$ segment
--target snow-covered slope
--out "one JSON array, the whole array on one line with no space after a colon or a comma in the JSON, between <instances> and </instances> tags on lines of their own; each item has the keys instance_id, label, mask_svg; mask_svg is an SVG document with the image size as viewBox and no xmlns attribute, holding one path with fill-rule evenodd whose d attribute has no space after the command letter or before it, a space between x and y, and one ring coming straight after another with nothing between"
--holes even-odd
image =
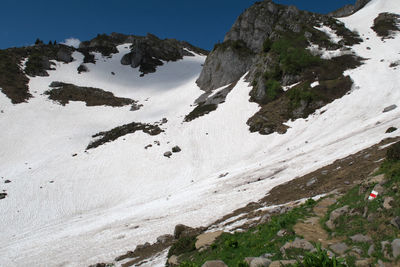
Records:
<instances>
[{"instance_id":1,"label":"snow-covered slope","mask_svg":"<svg viewBox=\"0 0 400 267\"><path fill-rule=\"evenodd\" d=\"M120 53L113 55L111 59L98 56L97 64L87 64L90 72L78 74L76 70L84 58L80 53L74 53L75 62L67 64L57 63L56 71L49 71L50 76L32 78L29 85L33 98L27 103L12 105L4 95L0 93L0 126L0 189L7 192L8 196L0 202L0 266L83 266L101 261L107 261L141 243L154 240L159 235L172 232L175 224L182 223L192 226L204 225L242 205L262 197L273 187L372 145L387 137L399 135L398 131L386 135L385 130L391 126L400 127L400 107L384 114L382 109L393 104L400 105L400 69L389 68L390 63L400 59L400 36L383 41L370 29L376 16L382 12L400 13L400 3L396 0L373 0L363 9L350 17L342 19L346 26L359 32L365 42L352 48L358 55L367 59L364 65L348 72L355 84L351 93L325 107L308 118L286 123L291 127L284 135L275 134L264 136L249 132L246 122L258 109L257 104L248 102L250 86L242 78L217 110L190 122L183 122L185 116L193 109L192 104L203 93L195 84L205 56L186 57L181 61L165 63L154 73L140 77L137 70L120 64L121 57L128 52L128 45L118 46ZM130 111L128 107L88 107L78 101L62 106L49 100L43 93L52 81L60 81L77 85L96 87L112 92L119 97L129 97L144 105L139 111ZM124 136L115 141L85 152L93 134L132 122L153 123L167 117L168 122L162 125L163 133L153 136L140 132ZM177 144L182 150L168 158L162 155ZM3 184L7 178L13 182ZM144 149L150 143L152 147Z\"/></svg>"}]
</instances>

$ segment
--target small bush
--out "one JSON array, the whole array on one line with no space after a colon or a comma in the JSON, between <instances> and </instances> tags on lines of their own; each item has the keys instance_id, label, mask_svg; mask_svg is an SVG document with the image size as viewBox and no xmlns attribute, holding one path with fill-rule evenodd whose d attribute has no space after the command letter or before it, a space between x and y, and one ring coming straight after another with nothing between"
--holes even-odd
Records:
<instances>
[{"instance_id":1,"label":"small bush","mask_svg":"<svg viewBox=\"0 0 400 267\"><path fill-rule=\"evenodd\" d=\"M334 256L330 258L326 250L322 249L320 245L318 243L316 246L317 251L312 253L309 252L305 253L303 261L299 261L293 266L298 267L314 267L318 266L331 267L345 267L344 260L342 259L338 259Z\"/></svg>"},{"instance_id":2,"label":"small bush","mask_svg":"<svg viewBox=\"0 0 400 267\"><path fill-rule=\"evenodd\" d=\"M178 255L189 252L193 251L196 249L195 245L196 239L197 238L193 236L191 237L184 237L180 238L177 242L172 245L168 253L168 257L172 256L173 255Z\"/></svg>"},{"instance_id":3,"label":"small bush","mask_svg":"<svg viewBox=\"0 0 400 267\"><path fill-rule=\"evenodd\" d=\"M303 101L307 104L308 104L317 99L317 97L310 87L310 85L306 83L301 86L295 87L289 90L288 94L290 101L291 108L294 109L300 106L301 101Z\"/></svg>"},{"instance_id":4,"label":"small bush","mask_svg":"<svg viewBox=\"0 0 400 267\"><path fill-rule=\"evenodd\" d=\"M282 88L279 82L273 79L271 79L266 82L266 89L265 89L267 101L271 101L275 100L282 91Z\"/></svg>"},{"instance_id":5,"label":"small bush","mask_svg":"<svg viewBox=\"0 0 400 267\"><path fill-rule=\"evenodd\" d=\"M270 51L273 43L270 39L266 39L263 44L263 52L267 53L268 52Z\"/></svg>"}]
</instances>

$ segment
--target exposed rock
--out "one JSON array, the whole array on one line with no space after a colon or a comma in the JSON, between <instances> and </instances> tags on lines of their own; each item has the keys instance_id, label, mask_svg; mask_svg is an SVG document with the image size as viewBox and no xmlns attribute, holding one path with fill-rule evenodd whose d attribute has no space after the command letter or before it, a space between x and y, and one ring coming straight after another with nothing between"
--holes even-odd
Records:
<instances>
[{"instance_id":1,"label":"exposed rock","mask_svg":"<svg viewBox=\"0 0 400 267\"><path fill-rule=\"evenodd\" d=\"M181 151L181 148L179 146L175 146L172 148L172 152L175 153L177 153Z\"/></svg>"},{"instance_id":2,"label":"exposed rock","mask_svg":"<svg viewBox=\"0 0 400 267\"><path fill-rule=\"evenodd\" d=\"M393 104L394 105L391 105L387 107L384 108L383 113L385 113L393 110L397 108L397 105Z\"/></svg>"},{"instance_id":3,"label":"exposed rock","mask_svg":"<svg viewBox=\"0 0 400 267\"><path fill-rule=\"evenodd\" d=\"M384 174L380 174L380 175L369 177L367 181L367 184L371 184L376 183L380 184L383 183L384 179L385 181L385 176Z\"/></svg>"},{"instance_id":4,"label":"exposed rock","mask_svg":"<svg viewBox=\"0 0 400 267\"><path fill-rule=\"evenodd\" d=\"M349 248L345 243L336 243L338 244L331 245L330 248L335 254L341 255L345 253Z\"/></svg>"},{"instance_id":5,"label":"exposed rock","mask_svg":"<svg viewBox=\"0 0 400 267\"><path fill-rule=\"evenodd\" d=\"M104 132L100 132L92 136L92 138L98 138L91 142L86 148L89 149L95 148L108 142L111 142L125 135L134 133L137 131L141 131L152 136L160 134L163 130L156 125L146 124L134 122L127 124L123 125Z\"/></svg>"},{"instance_id":6,"label":"exposed rock","mask_svg":"<svg viewBox=\"0 0 400 267\"><path fill-rule=\"evenodd\" d=\"M173 256L169 257L168 262L169 266L177 266L179 265L179 261L177 256L175 255L171 255Z\"/></svg>"},{"instance_id":7,"label":"exposed rock","mask_svg":"<svg viewBox=\"0 0 400 267\"><path fill-rule=\"evenodd\" d=\"M170 151L165 152L164 155L163 153L164 157L170 158L172 156L172 152Z\"/></svg>"},{"instance_id":8,"label":"exposed rock","mask_svg":"<svg viewBox=\"0 0 400 267\"><path fill-rule=\"evenodd\" d=\"M5 184L10 183L11 183L11 181L7 179L7 180L4 181L4 183L7 183Z\"/></svg>"},{"instance_id":9,"label":"exposed rock","mask_svg":"<svg viewBox=\"0 0 400 267\"><path fill-rule=\"evenodd\" d=\"M151 246L152 245L148 242L147 242L144 244L137 245L135 250L137 250L137 251L145 249Z\"/></svg>"},{"instance_id":10,"label":"exposed rock","mask_svg":"<svg viewBox=\"0 0 400 267\"><path fill-rule=\"evenodd\" d=\"M350 237L350 238L353 242L362 243L371 243L372 241L372 239L368 236L366 236L361 234L357 234L355 235Z\"/></svg>"},{"instance_id":11,"label":"exposed rock","mask_svg":"<svg viewBox=\"0 0 400 267\"><path fill-rule=\"evenodd\" d=\"M257 257L252 260L251 259L250 267L266 267L270 266L271 262L271 260L264 258Z\"/></svg>"},{"instance_id":12,"label":"exposed rock","mask_svg":"<svg viewBox=\"0 0 400 267\"><path fill-rule=\"evenodd\" d=\"M248 264L250 266L252 260L256 258L257 257L246 257L244 260L244 262Z\"/></svg>"},{"instance_id":13,"label":"exposed rock","mask_svg":"<svg viewBox=\"0 0 400 267\"><path fill-rule=\"evenodd\" d=\"M7 195L7 193L0 193L0 199L4 199Z\"/></svg>"},{"instance_id":14,"label":"exposed rock","mask_svg":"<svg viewBox=\"0 0 400 267\"><path fill-rule=\"evenodd\" d=\"M355 262L355 266L358 267L370 267L371 265L371 264L370 260L366 259L361 259L363 260L358 260Z\"/></svg>"},{"instance_id":15,"label":"exposed rock","mask_svg":"<svg viewBox=\"0 0 400 267\"><path fill-rule=\"evenodd\" d=\"M152 34L148 34L146 37L136 36L132 36L131 39L132 44L131 47L131 52L123 56L121 60L121 65L131 65L132 68L140 67L139 70L143 75L149 73L155 72L157 66L163 65L163 61L176 61L183 58L183 56L193 56L195 55L187 50L187 49L199 51L206 55L207 51L196 48L185 42L178 41L173 39L166 39L162 40Z\"/></svg>"},{"instance_id":16,"label":"exposed rock","mask_svg":"<svg viewBox=\"0 0 400 267\"><path fill-rule=\"evenodd\" d=\"M391 243L392 247L392 250L394 258L398 258L396 257L400 256L400 239L396 239Z\"/></svg>"},{"instance_id":17,"label":"exposed rock","mask_svg":"<svg viewBox=\"0 0 400 267\"><path fill-rule=\"evenodd\" d=\"M174 238L177 239L181 238L182 237L186 237L193 236L197 235L201 233L203 229L201 228L194 228L181 224L179 224L175 226L174 233Z\"/></svg>"},{"instance_id":18,"label":"exposed rock","mask_svg":"<svg viewBox=\"0 0 400 267\"><path fill-rule=\"evenodd\" d=\"M378 195L382 195L383 194L385 190L384 187L379 184L378 184L372 189L378 193Z\"/></svg>"},{"instance_id":19,"label":"exposed rock","mask_svg":"<svg viewBox=\"0 0 400 267\"><path fill-rule=\"evenodd\" d=\"M335 227L335 223L334 223L337 218L349 212L349 206L346 205L346 206L339 208L331 212L329 220L326 222L326 226L330 229L333 230Z\"/></svg>"},{"instance_id":20,"label":"exposed rock","mask_svg":"<svg viewBox=\"0 0 400 267\"><path fill-rule=\"evenodd\" d=\"M279 267L288 265L292 265L296 263L298 261L294 260L283 260L279 261L275 261L271 262L272 263L268 266L271 267Z\"/></svg>"},{"instance_id":21,"label":"exposed rock","mask_svg":"<svg viewBox=\"0 0 400 267\"><path fill-rule=\"evenodd\" d=\"M337 10L327 14L330 16L335 17L337 18L344 17L345 17L350 15L354 13L363 8L366 4L370 2L372 0L357 0L355 4L353 5L345 5L344 7L340 8Z\"/></svg>"},{"instance_id":22,"label":"exposed rock","mask_svg":"<svg viewBox=\"0 0 400 267\"><path fill-rule=\"evenodd\" d=\"M53 82L48 86L54 89L46 91L45 94L48 95L49 99L56 101L62 105L66 105L71 101L80 101L85 102L87 106L101 106L103 105L115 107L119 107L128 105L137 106L137 101L127 98L116 97L113 93L98 88L88 87L82 87L67 83L57 82Z\"/></svg>"},{"instance_id":23,"label":"exposed rock","mask_svg":"<svg viewBox=\"0 0 400 267\"><path fill-rule=\"evenodd\" d=\"M86 65L82 64L80 65L79 66L77 69L79 75L80 74L83 72L88 72L88 69Z\"/></svg>"},{"instance_id":24,"label":"exposed rock","mask_svg":"<svg viewBox=\"0 0 400 267\"><path fill-rule=\"evenodd\" d=\"M203 264L202 267L228 267L228 265L226 265L223 261L219 260L215 260L213 261L208 261Z\"/></svg>"},{"instance_id":25,"label":"exposed rock","mask_svg":"<svg viewBox=\"0 0 400 267\"><path fill-rule=\"evenodd\" d=\"M264 224L270 221L271 219L271 214L267 213L268 214L263 215L260 220L260 224Z\"/></svg>"},{"instance_id":26,"label":"exposed rock","mask_svg":"<svg viewBox=\"0 0 400 267\"><path fill-rule=\"evenodd\" d=\"M196 249L200 249L200 248L209 246L224 232L222 231L216 231L218 232L214 232L204 233L198 236L195 244Z\"/></svg>"},{"instance_id":27,"label":"exposed rock","mask_svg":"<svg viewBox=\"0 0 400 267\"><path fill-rule=\"evenodd\" d=\"M315 177L314 177L313 178L309 180L306 184L307 187L309 187L316 182L317 182L317 178Z\"/></svg>"},{"instance_id":28,"label":"exposed rock","mask_svg":"<svg viewBox=\"0 0 400 267\"><path fill-rule=\"evenodd\" d=\"M400 27L399 25L400 19L400 15L392 13L388 13L386 12L384 13L380 13L377 18L374 19L374 25L370 28L375 31L378 36L382 38L382 40L392 38L394 33L400 31Z\"/></svg>"},{"instance_id":29,"label":"exposed rock","mask_svg":"<svg viewBox=\"0 0 400 267\"><path fill-rule=\"evenodd\" d=\"M161 244L167 243L173 240L174 238L175 237L169 234L166 234L158 237L157 238L157 242L159 243L163 243Z\"/></svg>"},{"instance_id":30,"label":"exposed rock","mask_svg":"<svg viewBox=\"0 0 400 267\"><path fill-rule=\"evenodd\" d=\"M398 216L396 217L391 220L391 224L396 227L400 230L400 217Z\"/></svg>"},{"instance_id":31,"label":"exposed rock","mask_svg":"<svg viewBox=\"0 0 400 267\"><path fill-rule=\"evenodd\" d=\"M278 231L277 236L282 237L288 234L287 230L283 229L282 229Z\"/></svg>"},{"instance_id":32,"label":"exposed rock","mask_svg":"<svg viewBox=\"0 0 400 267\"><path fill-rule=\"evenodd\" d=\"M73 49L70 48L66 46L61 46L57 53L57 60L65 63L69 63L73 61L73 59L72 55Z\"/></svg>"},{"instance_id":33,"label":"exposed rock","mask_svg":"<svg viewBox=\"0 0 400 267\"><path fill-rule=\"evenodd\" d=\"M383 253L384 257L388 259L392 259L392 256L390 255L390 251L389 251L391 247L391 245L389 241L382 241L381 244L381 252Z\"/></svg>"},{"instance_id":34,"label":"exposed rock","mask_svg":"<svg viewBox=\"0 0 400 267\"><path fill-rule=\"evenodd\" d=\"M297 238L292 242L288 242L283 246L279 250L283 253L281 254L285 254L286 250L289 250L294 248L299 249L301 249L309 251L315 251L315 249L313 245L308 241L304 239L301 239Z\"/></svg>"},{"instance_id":35,"label":"exposed rock","mask_svg":"<svg viewBox=\"0 0 400 267\"><path fill-rule=\"evenodd\" d=\"M372 256L372 255L375 251L375 245L373 244L369 247L368 251L368 255L371 256Z\"/></svg>"},{"instance_id":36,"label":"exposed rock","mask_svg":"<svg viewBox=\"0 0 400 267\"><path fill-rule=\"evenodd\" d=\"M395 200L394 199L393 197L385 197L384 200L383 207L386 209L392 209L392 207L390 203L391 203Z\"/></svg>"}]
</instances>

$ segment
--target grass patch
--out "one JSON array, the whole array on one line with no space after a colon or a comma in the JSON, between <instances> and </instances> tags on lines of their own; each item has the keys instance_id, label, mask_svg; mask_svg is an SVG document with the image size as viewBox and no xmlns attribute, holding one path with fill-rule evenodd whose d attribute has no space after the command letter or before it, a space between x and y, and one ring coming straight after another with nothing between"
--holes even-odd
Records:
<instances>
[{"instance_id":1,"label":"grass patch","mask_svg":"<svg viewBox=\"0 0 400 267\"><path fill-rule=\"evenodd\" d=\"M245 266L243 262L245 257L255 256L259 256L265 253L270 253L275 255L270 259L275 260L282 259L283 255L281 254L280 249L286 242L293 241L296 237L293 230L293 227L297 221L311 214L312 209L316 201L310 200L304 204L291 210L285 214L273 216L269 223L260 225L245 232L231 234L227 233L222 234L214 243L211 247L202 252L194 251L183 254L179 258L184 262L188 262L198 264L193 266L200 266L205 262L211 260L222 260L229 266ZM276 234L280 229L286 229L289 234L282 237L277 237Z\"/></svg>"}]
</instances>

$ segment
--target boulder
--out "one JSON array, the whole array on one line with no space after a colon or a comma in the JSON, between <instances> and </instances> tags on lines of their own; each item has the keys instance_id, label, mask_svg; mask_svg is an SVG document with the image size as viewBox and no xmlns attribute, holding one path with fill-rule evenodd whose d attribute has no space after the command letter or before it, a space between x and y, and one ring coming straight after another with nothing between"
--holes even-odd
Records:
<instances>
[{"instance_id":1,"label":"boulder","mask_svg":"<svg viewBox=\"0 0 400 267\"><path fill-rule=\"evenodd\" d=\"M355 266L358 267L370 267L371 265L370 260L366 259L361 259L363 260L358 260L355 262Z\"/></svg>"},{"instance_id":2,"label":"boulder","mask_svg":"<svg viewBox=\"0 0 400 267\"><path fill-rule=\"evenodd\" d=\"M372 243L372 239L368 236L360 234L357 234L350 237L350 238L353 242L360 243Z\"/></svg>"},{"instance_id":3,"label":"boulder","mask_svg":"<svg viewBox=\"0 0 400 267\"><path fill-rule=\"evenodd\" d=\"M384 108L383 113L385 113L393 110L397 108L397 105L393 104L393 105L388 106Z\"/></svg>"},{"instance_id":4,"label":"boulder","mask_svg":"<svg viewBox=\"0 0 400 267\"><path fill-rule=\"evenodd\" d=\"M309 251L316 251L316 250L312 244L308 241L304 239L301 239L297 238L292 242L288 242L283 246L280 249L281 253L284 254L285 254L286 250L295 249L301 249Z\"/></svg>"},{"instance_id":5,"label":"boulder","mask_svg":"<svg viewBox=\"0 0 400 267\"><path fill-rule=\"evenodd\" d=\"M383 194L385 190L383 186L379 184L375 185L375 186L373 190L377 192L379 196L380 195Z\"/></svg>"},{"instance_id":6,"label":"boulder","mask_svg":"<svg viewBox=\"0 0 400 267\"><path fill-rule=\"evenodd\" d=\"M383 207L386 209L392 209L392 207L390 203L392 203L394 201L393 197L385 197L384 200Z\"/></svg>"},{"instance_id":7,"label":"boulder","mask_svg":"<svg viewBox=\"0 0 400 267\"><path fill-rule=\"evenodd\" d=\"M0 193L0 199L4 199L7 195L7 193Z\"/></svg>"},{"instance_id":8,"label":"boulder","mask_svg":"<svg viewBox=\"0 0 400 267\"><path fill-rule=\"evenodd\" d=\"M200 248L209 246L224 232L222 231L215 231L217 232L212 232L200 234L197 238L195 245L196 249L200 249Z\"/></svg>"},{"instance_id":9,"label":"boulder","mask_svg":"<svg viewBox=\"0 0 400 267\"><path fill-rule=\"evenodd\" d=\"M179 146L175 146L172 148L172 152L175 153L177 153L181 151L181 148Z\"/></svg>"},{"instance_id":10,"label":"boulder","mask_svg":"<svg viewBox=\"0 0 400 267\"><path fill-rule=\"evenodd\" d=\"M168 151L164 153L164 157L166 157L170 158L172 156L172 152L170 151Z\"/></svg>"},{"instance_id":11,"label":"boulder","mask_svg":"<svg viewBox=\"0 0 400 267\"><path fill-rule=\"evenodd\" d=\"M169 234L166 234L158 237L157 238L157 243L159 243L163 244L171 242L174 238L175 237Z\"/></svg>"},{"instance_id":12,"label":"boulder","mask_svg":"<svg viewBox=\"0 0 400 267\"><path fill-rule=\"evenodd\" d=\"M400 229L400 217L398 216L396 217L391 220L391 224L395 227L398 227L396 228Z\"/></svg>"},{"instance_id":13,"label":"boulder","mask_svg":"<svg viewBox=\"0 0 400 267\"><path fill-rule=\"evenodd\" d=\"M375 247L373 244L369 247L368 251L368 255L371 256L372 256L372 255L375 251Z\"/></svg>"},{"instance_id":14,"label":"boulder","mask_svg":"<svg viewBox=\"0 0 400 267\"><path fill-rule=\"evenodd\" d=\"M345 253L349 248L345 243L336 243L338 244L331 245L330 248L335 254L341 255Z\"/></svg>"},{"instance_id":15,"label":"boulder","mask_svg":"<svg viewBox=\"0 0 400 267\"><path fill-rule=\"evenodd\" d=\"M57 55L57 60L65 63L69 63L73 61L73 58L71 54L72 54L72 50L64 46L62 46L58 51L56 57Z\"/></svg>"},{"instance_id":16,"label":"boulder","mask_svg":"<svg viewBox=\"0 0 400 267\"><path fill-rule=\"evenodd\" d=\"M296 263L298 261L294 260L283 260L279 261L275 261L271 262L272 263L268 266L271 267L279 267L288 265L292 265Z\"/></svg>"},{"instance_id":17,"label":"boulder","mask_svg":"<svg viewBox=\"0 0 400 267\"><path fill-rule=\"evenodd\" d=\"M198 235L201 231L203 229L199 228L194 228L181 224L179 224L175 226L174 233L174 238L177 239L181 238L182 237L186 237Z\"/></svg>"},{"instance_id":18,"label":"boulder","mask_svg":"<svg viewBox=\"0 0 400 267\"><path fill-rule=\"evenodd\" d=\"M5 184L10 183L12 182L9 180L5 180L4 183L7 183Z\"/></svg>"},{"instance_id":19,"label":"boulder","mask_svg":"<svg viewBox=\"0 0 400 267\"><path fill-rule=\"evenodd\" d=\"M347 204L346 206L339 208L331 212L329 220L326 222L326 226L330 229L333 230L335 227L335 223L334 223L337 218L349 212L349 207Z\"/></svg>"},{"instance_id":20,"label":"boulder","mask_svg":"<svg viewBox=\"0 0 400 267\"><path fill-rule=\"evenodd\" d=\"M208 261L203 264L202 267L228 267L228 265L226 265L223 261L219 260L215 260L213 261Z\"/></svg>"},{"instance_id":21,"label":"boulder","mask_svg":"<svg viewBox=\"0 0 400 267\"><path fill-rule=\"evenodd\" d=\"M400 256L400 239L397 239L393 240L393 241L391 245L392 245L392 250L394 258L398 258L396 257Z\"/></svg>"},{"instance_id":22,"label":"boulder","mask_svg":"<svg viewBox=\"0 0 400 267\"><path fill-rule=\"evenodd\" d=\"M176 255L172 255L168 260L168 265L171 266L178 266L179 264L179 260L177 256Z\"/></svg>"},{"instance_id":23,"label":"boulder","mask_svg":"<svg viewBox=\"0 0 400 267\"><path fill-rule=\"evenodd\" d=\"M250 266L252 260L256 258L257 257L246 257L244 260L244 262L248 264Z\"/></svg>"},{"instance_id":24,"label":"boulder","mask_svg":"<svg viewBox=\"0 0 400 267\"><path fill-rule=\"evenodd\" d=\"M271 263L271 260L264 258L256 257L258 258L254 258L251 262L249 266L252 267L269 267Z\"/></svg>"}]
</instances>

